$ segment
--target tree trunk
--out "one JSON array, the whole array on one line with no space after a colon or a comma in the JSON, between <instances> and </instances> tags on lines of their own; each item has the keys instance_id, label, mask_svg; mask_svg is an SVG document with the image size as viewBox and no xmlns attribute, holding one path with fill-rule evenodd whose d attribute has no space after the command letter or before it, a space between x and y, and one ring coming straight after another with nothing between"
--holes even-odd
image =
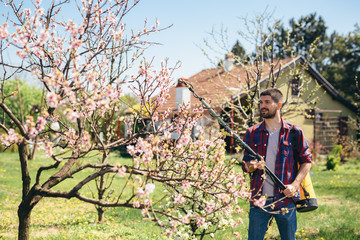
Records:
<instances>
[{"instance_id":1,"label":"tree trunk","mask_svg":"<svg viewBox=\"0 0 360 240\"><path fill-rule=\"evenodd\" d=\"M96 210L97 208L98 218L98 223L102 223L104 219L104 212L105 212L103 208L101 207L97 207Z\"/></svg>"},{"instance_id":2,"label":"tree trunk","mask_svg":"<svg viewBox=\"0 0 360 240\"><path fill-rule=\"evenodd\" d=\"M100 176L100 178L97 186L98 194L98 198L99 200L103 200L103 195L104 197L105 190L104 186L105 182L104 176ZM104 217L104 213L105 211L103 207L99 206L97 206L96 209L98 213L98 222L100 223L102 222Z\"/></svg>"},{"instance_id":3,"label":"tree trunk","mask_svg":"<svg viewBox=\"0 0 360 240\"><path fill-rule=\"evenodd\" d=\"M30 206L24 206L23 202L19 205L18 212L19 223L18 232L18 240L26 240L30 239L30 232L31 214L31 210Z\"/></svg>"},{"instance_id":4,"label":"tree trunk","mask_svg":"<svg viewBox=\"0 0 360 240\"><path fill-rule=\"evenodd\" d=\"M31 212L34 206L41 200L41 196L37 195L36 194L34 189L30 189L31 180L28 167L28 163L27 146L25 141L23 141L18 145L18 149L21 167L22 181L22 200L18 208L19 227L18 228L18 240L28 240L29 238L31 218Z\"/></svg>"}]
</instances>

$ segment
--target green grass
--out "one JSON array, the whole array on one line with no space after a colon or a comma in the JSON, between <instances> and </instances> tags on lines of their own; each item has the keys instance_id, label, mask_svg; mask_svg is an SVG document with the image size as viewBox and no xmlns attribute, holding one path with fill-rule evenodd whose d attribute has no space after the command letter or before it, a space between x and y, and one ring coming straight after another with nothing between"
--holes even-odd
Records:
<instances>
[{"instance_id":1,"label":"green grass","mask_svg":"<svg viewBox=\"0 0 360 240\"><path fill-rule=\"evenodd\" d=\"M156 239L167 239L161 231L154 223L143 220L139 210L119 208L109 208L105 214L105 222L101 224L96 222L97 214L94 206L81 202L76 199L66 199L44 198L34 209L32 213L32 221L30 235L31 239L141 239L145 240ZM316 211L298 214L298 226L297 239L304 240L322 239L326 240L341 239L360 239L360 158L341 166L337 171L325 171L325 164L318 164L313 167L312 179L316 193L319 207ZM0 239L15 239L17 235L17 207L20 202L21 194L21 184L20 167L16 153L0 153ZM36 159L28 163L33 181L35 177L36 169L40 166L47 164L49 160L39 153ZM280 239L275 221L267 233L267 239ZM216 232L214 239L234 239L231 230ZM247 213L240 216L244 219L244 224L238 227L237 231L246 239L247 231ZM72 179L57 187L67 189L72 186L76 179ZM123 162L128 160L112 155L112 160ZM248 212L248 203L242 201L241 206ZM79 178L85 176L86 172L78 175Z\"/></svg>"}]
</instances>

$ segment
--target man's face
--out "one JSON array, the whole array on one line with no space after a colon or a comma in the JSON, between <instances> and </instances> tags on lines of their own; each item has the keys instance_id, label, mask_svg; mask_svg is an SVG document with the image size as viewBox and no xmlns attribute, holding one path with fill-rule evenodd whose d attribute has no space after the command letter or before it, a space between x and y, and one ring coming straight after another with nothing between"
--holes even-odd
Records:
<instances>
[{"instance_id":1,"label":"man's face","mask_svg":"<svg viewBox=\"0 0 360 240\"><path fill-rule=\"evenodd\" d=\"M260 101L260 110L261 116L265 119L269 119L274 118L278 109L278 104L268 95L264 96L261 96Z\"/></svg>"}]
</instances>

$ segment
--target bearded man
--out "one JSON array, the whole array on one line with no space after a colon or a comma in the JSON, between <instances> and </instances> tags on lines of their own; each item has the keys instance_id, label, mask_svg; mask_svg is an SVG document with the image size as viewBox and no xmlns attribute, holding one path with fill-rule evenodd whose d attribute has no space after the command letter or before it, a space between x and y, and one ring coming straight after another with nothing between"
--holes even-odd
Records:
<instances>
[{"instance_id":1,"label":"bearded man","mask_svg":"<svg viewBox=\"0 0 360 240\"><path fill-rule=\"evenodd\" d=\"M280 234L282 240L295 240L295 233L297 229L297 223L295 202L300 196L299 192L300 184L310 170L312 159L308 144L300 127L294 125L284 120L281 116L281 111L283 95L280 90L273 88L264 90L260 95L260 113L264 121L247 129L244 140L253 150L263 157L263 161L258 161L253 159L245 152L242 165L243 170L249 173L251 178L252 200L250 204L248 240L263 240L267 229L270 218L274 217L277 223ZM264 164L285 184L286 188L283 192L274 184L269 176L265 175ZM295 130L297 138L296 145L298 148L296 161L293 152L293 144L290 132L291 128ZM265 206L271 206L264 211L257 203L260 198L266 198ZM282 214L274 213L283 210Z\"/></svg>"}]
</instances>

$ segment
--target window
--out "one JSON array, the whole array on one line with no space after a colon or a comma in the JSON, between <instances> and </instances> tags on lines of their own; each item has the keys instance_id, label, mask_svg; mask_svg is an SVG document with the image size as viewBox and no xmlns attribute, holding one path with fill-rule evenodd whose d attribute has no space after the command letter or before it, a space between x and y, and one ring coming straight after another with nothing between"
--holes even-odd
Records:
<instances>
[{"instance_id":1,"label":"window","mask_svg":"<svg viewBox=\"0 0 360 240\"><path fill-rule=\"evenodd\" d=\"M347 136L348 134L348 117L344 116L341 116L340 115L338 124L339 128L339 135L342 136Z\"/></svg>"},{"instance_id":2,"label":"window","mask_svg":"<svg viewBox=\"0 0 360 240\"><path fill-rule=\"evenodd\" d=\"M291 92L292 96L298 97L300 92L299 90L300 80L299 76L297 75L292 79L291 84Z\"/></svg>"},{"instance_id":3,"label":"window","mask_svg":"<svg viewBox=\"0 0 360 240\"><path fill-rule=\"evenodd\" d=\"M315 116L315 113L314 109L305 109L305 119L308 119L313 120Z\"/></svg>"}]
</instances>

